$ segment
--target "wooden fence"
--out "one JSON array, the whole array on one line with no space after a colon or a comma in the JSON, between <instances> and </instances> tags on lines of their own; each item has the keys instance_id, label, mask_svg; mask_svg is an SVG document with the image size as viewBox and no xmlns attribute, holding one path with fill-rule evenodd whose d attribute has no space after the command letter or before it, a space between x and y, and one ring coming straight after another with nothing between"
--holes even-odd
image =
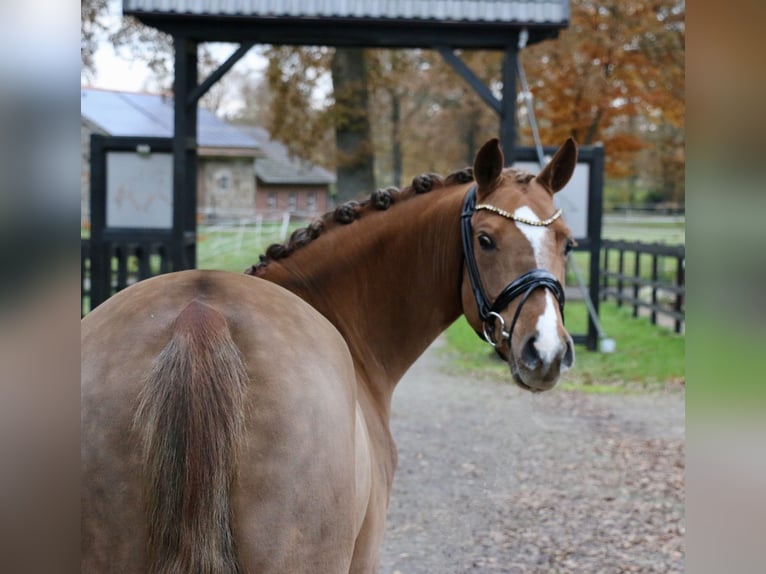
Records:
<instances>
[{"instance_id":1,"label":"wooden fence","mask_svg":"<svg viewBox=\"0 0 766 574\"><path fill-rule=\"evenodd\" d=\"M105 256L103 264L108 270L104 277L96 278L92 272L94 263L92 249L90 240L82 238L81 243L81 315L83 316L94 307L122 289L140 280L171 271L168 245L160 241L149 239L111 243L105 246Z\"/></svg>"},{"instance_id":2,"label":"wooden fence","mask_svg":"<svg viewBox=\"0 0 766 574\"><path fill-rule=\"evenodd\" d=\"M602 301L613 297L619 307L625 304L633 306L633 316L637 317L642 309L648 310L651 322L656 325L661 314L672 320L675 332L680 333L685 326L685 247L661 244L607 240L602 240L602 262L600 268L601 289L600 294Z\"/></svg>"}]
</instances>

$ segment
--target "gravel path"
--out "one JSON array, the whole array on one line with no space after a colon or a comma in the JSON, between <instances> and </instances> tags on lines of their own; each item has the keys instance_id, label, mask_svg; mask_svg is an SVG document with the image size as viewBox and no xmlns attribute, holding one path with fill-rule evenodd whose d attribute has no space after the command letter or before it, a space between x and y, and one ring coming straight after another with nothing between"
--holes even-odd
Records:
<instances>
[{"instance_id":1,"label":"gravel path","mask_svg":"<svg viewBox=\"0 0 766 574\"><path fill-rule=\"evenodd\" d=\"M412 368L394 393L392 430L400 450L381 561L381 574L511 573L515 574L612 573L632 572L655 573L683 572L684 496L684 394L680 390L614 395L589 395L555 389L537 396L518 390L515 385L456 376L443 372L444 361L436 353L439 340Z\"/></svg>"}]
</instances>

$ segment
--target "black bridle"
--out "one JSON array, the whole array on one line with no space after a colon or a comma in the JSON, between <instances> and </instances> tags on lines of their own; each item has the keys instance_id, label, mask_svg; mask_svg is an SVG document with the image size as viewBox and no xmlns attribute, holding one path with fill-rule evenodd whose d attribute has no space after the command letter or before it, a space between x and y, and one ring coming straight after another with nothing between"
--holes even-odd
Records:
<instances>
[{"instance_id":1,"label":"black bridle","mask_svg":"<svg viewBox=\"0 0 766 574\"><path fill-rule=\"evenodd\" d=\"M506 339L510 342L514 328L523 306L533 291L541 287L550 290L558 302L563 319L565 296L563 287L553 274L544 269L534 269L525 273L506 286L494 301L490 303L482 285L474 251L471 219L476 210L476 183L469 190L464 200L461 218L462 241L470 282L483 328L483 338L495 348ZM500 314L515 298L522 296L515 313L509 330L505 331L505 322ZM501 339L492 338L495 332L495 321L499 321ZM490 209L496 212L503 210Z\"/></svg>"}]
</instances>

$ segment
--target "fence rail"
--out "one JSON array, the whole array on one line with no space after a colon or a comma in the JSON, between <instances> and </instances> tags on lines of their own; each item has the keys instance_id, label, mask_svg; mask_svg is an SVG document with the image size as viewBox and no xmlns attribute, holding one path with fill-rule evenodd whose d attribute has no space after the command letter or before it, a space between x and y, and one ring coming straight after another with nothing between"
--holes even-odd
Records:
<instances>
[{"instance_id":1,"label":"fence rail","mask_svg":"<svg viewBox=\"0 0 766 574\"><path fill-rule=\"evenodd\" d=\"M664 315L672 320L675 332L680 333L685 327L685 247L651 243L602 240L602 262L600 268L601 289L600 294L602 301L613 297L619 307L625 304L633 306L633 316L637 317L642 309L648 310L651 322L657 324L659 316Z\"/></svg>"},{"instance_id":2,"label":"fence rail","mask_svg":"<svg viewBox=\"0 0 766 574\"><path fill-rule=\"evenodd\" d=\"M90 240L82 238L81 243L81 315L83 316L99 303L128 286L138 281L152 276L170 271L169 247L164 242L148 239L110 243L106 245L105 261L108 271L105 285L100 285L92 273L93 265L93 254Z\"/></svg>"}]
</instances>

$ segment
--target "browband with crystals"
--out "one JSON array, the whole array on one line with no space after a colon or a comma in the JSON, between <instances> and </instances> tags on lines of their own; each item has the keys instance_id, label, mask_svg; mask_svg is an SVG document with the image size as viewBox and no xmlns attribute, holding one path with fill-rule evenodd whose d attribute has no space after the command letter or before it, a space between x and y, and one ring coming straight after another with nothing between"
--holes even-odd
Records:
<instances>
[{"instance_id":1,"label":"browband with crystals","mask_svg":"<svg viewBox=\"0 0 766 574\"><path fill-rule=\"evenodd\" d=\"M562 210L558 209L552 216L544 220L536 221L520 217L500 208L486 204L480 204L475 207L475 211L486 210L511 220L533 226L548 226L562 215Z\"/></svg>"}]
</instances>

